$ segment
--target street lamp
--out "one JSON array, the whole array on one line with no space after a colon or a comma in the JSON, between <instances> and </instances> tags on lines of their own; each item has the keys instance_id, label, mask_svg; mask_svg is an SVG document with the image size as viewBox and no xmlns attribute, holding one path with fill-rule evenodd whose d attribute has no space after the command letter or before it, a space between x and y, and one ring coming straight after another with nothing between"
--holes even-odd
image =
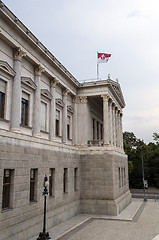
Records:
<instances>
[{"instance_id":1,"label":"street lamp","mask_svg":"<svg viewBox=\"0 0 159 240\"><path fill-rule=\"evenodd\" d=\"M142 146L140 146L141 150L141 154L142 164L142 171L143 183L144 197L144 201L146 202L147 201L147 197L145 195L145 186L144 173L144 165L143 154L143 150Z\"/></svg>"},{"instance_id":2,"label":"street lamp","mask_svg":"<svg viewBox=\"0 0 159 240\"><path fill-rule=\"evenodd\" d=\"M49 240L51 239L48 232L46 232L46 200L48 193L48 188L49 184L47 176L45 174L44 181L44 189L43 193L44 197L44 211L43 226L43 232L40 232L39 234L39 238L38 236L37 240Z\"/></svg>"}]
</instances>

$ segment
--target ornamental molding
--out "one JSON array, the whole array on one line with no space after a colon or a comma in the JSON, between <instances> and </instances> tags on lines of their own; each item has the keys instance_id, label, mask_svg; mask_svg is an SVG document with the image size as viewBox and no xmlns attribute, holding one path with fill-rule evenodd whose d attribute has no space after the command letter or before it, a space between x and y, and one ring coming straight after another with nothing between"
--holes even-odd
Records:
<instances>
[{"instance_id":1,"label":"ornamental molding","mask_svg":"<svg viewBox=\"0 0 159 240\"><path fill-rule=\"evenodd\" d=\"M37 87L36 85L31 78L27 77L21 77L21 82L31 88L35 90Z\"/></svg>"},{"instance_id":2,"label":"ornamental molding","mask_svg":"<svg viewBox=\"0 0 159 240\"><path fill-rule=\"evenodd\" d=\"M73 114L74 110L72 106L70 105L68 106L67 107L67 111Z\"/></svg>"},{"instance_id":3,"label":"ornamental molding","mask_svg":"<svg viewBox=\"0 0 159 240\"><path fill-rule=\"evenodd\" d=\"M9 75L14 77L15 73L15 71L13 69L7 62L3 61L0 60L0 70L1 70Z\"/></svg>"},{"instance_id":4,"label":"ornamental molding","mask_svg":"<svg viewBox=\"0 0 159 240\"><path fill-rule=\"evenodd\" d=\"M41 89L41 95L51 100L52 96L50 92L46 89Z\"/></svg>"},{"instance_id":5,"label":"ornamental molding","mask_svg":"<svg viewBox=\"0 0 159 240\"><path fill-rule=\"evenodd\" d=\"M56 104L63 108L65 104L64 103L61 99L57 98L59 99L56 99Z\"/></svg>"},{"instance_id":6,"label":"ornamental molding","mask_svg":"<svg viewBox=\"0 0 159 240\"><path fill-rule=\"evenodd\" d=\"M118 82L115 82L111 80L108 80L110 89L113 94L117 100L121 105L123 107L125 107L125 103L124 99L120 86Z\"/></svg>"},{"instance_id":7,"label":"ornamental molding","mask_svg":"<svg viewBox=\"0 0 159 240\"><path fill-rule=\"evenodd\" d=\"M13 51L14 60L16 60L21 61L23 57L25 57L27 55L26 52L22 51L21 48L15 48Z\"/></svg>"}]
</instances>

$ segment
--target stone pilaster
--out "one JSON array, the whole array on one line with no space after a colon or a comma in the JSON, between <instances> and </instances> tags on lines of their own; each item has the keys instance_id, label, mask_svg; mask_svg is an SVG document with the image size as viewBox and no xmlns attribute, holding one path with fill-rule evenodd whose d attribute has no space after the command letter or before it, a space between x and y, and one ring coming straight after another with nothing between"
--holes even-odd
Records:
<instances>
[{"instance_id":1,"label":"stone pilaster","mask_svg":"<svg viewBox=\"0 0 159 240\"><path fill-rule=\"evenodd\" d=\"M40 136L40 116L41 112L40 114L41 108L41 93L40 88L41 76L42 72L46 71L44 70L45 69L40 66L40 65L35 69L35 73L34 80L35 78L35 83L37 87L35 91L34 102L34 106L33 123L33 135L36 136Z\"/></svg>"},{"instance_id":2,"label":"stone pilaster","mask_svg":"<svg viewBox=\"0 0 159 240\"><path fill-rule=\"evenodd\" d=\"M21 119L20 115L21 111L21 61L24 56L26 56L26 53L19 48L15 48L17 49L14 49L14 56L13 54L14 60L14 68L15 74L13 84L12 99L11 116L11 127L12 131L20 131L19 127L20 123L20 119Z\"/></svg>"},{"instance_id":3,"label":"stone pilaster","mask_svg":"<svg viewBox=\"0 0 159 240\"><path fill-rule=\"evenodd\" d=\"M64 104L63 111L63 116L62 131L62 141L65 143L67 140L67 95L69 92L68 88L67 90L66 88L63 92L63 100Z\"/></svg>"},{"instance_id":4,"label":"stone pilaster","mask_svg":"<svg viewBox=\"0 0 159 240\"><path fill-rule=\"evenodd\" d=\"M102 95L103 101L103 140L105 145L108 145L109 143L109 111L108 104L109 96L107 95Z\"/></svg>"},{"instance_id":5,"label":"stone pilaster","mask_svg":"<svg viewBox=\"0 0 159 240\"><path fill-rule=\"evenodd\" d=\"M72 129L73 127L72 135L73 133L72 138L72 142L75 146L77 143L77 99L75 96L73 99L73 106L74 110L73 115L73 124Z\"/></svg>"},{"instance_id":6,"label":"stone pilaster","mask_svg":"<svg viewBox=\"0 0 159 240\"><path fill-rule=\"evenodd\" d=\"M55 128L56 112L56 100L55 96L56 90L56 85L58 84L58 80L55 78L53 79L51 79L50 90L52 96L50 106L50 122L49 127L50 125L50 132L49 130L50 136L50 140L55 140Z\"/></svg>"}]
</instances>

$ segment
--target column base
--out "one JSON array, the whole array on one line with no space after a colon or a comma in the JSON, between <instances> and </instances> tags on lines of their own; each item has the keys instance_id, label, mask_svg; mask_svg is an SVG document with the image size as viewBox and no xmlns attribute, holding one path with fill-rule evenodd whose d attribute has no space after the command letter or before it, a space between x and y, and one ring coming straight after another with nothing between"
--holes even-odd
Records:
<instances>
[{"instance_id":1,"label":"column base","mask_svg":"<svg viewBox=\"0 0 159 240\"><path fill-rule=\"evenodd\" d=\"M42 136L39 134L33 134L33 138L34 137L40 138Z\"/></svg>"},{"instance_id":2,"label":"column base","mask_svg":"<svg viewBox=\"0 0 159 240\"><path fill-rule=\"evenodd\" d=\"M11 128L10 130L13 132L17 133L21 133L21 130L18 128Z\"/></svg>"}]
</instances>

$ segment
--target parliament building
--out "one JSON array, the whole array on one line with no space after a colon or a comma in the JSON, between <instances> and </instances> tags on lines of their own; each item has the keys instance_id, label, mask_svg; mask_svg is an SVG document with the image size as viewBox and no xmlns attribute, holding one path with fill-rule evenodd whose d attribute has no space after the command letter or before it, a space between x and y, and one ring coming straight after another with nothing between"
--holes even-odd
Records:
<instances>
[{"instance_id":1,"label":"parliament building","mask_svg":"<svg viewBox=\"0 0 159 240\"><path fill-rule=\"evenodd\" d=\"M117 80L112 80L109 74L107 79L95 81L79 82L55 57L5 5L0 0L0 240L29 240L38 235L42 228L43 214L43 190L44 176L47 175L49 182L49 195L47 199L47 230L52 227L78 214L92 214L117 215L132 201L128 183L128 166L127 157L124 152L123 147L122 120L122 110L125 104L121 88Z\"/></svg>"}]
</instances>

